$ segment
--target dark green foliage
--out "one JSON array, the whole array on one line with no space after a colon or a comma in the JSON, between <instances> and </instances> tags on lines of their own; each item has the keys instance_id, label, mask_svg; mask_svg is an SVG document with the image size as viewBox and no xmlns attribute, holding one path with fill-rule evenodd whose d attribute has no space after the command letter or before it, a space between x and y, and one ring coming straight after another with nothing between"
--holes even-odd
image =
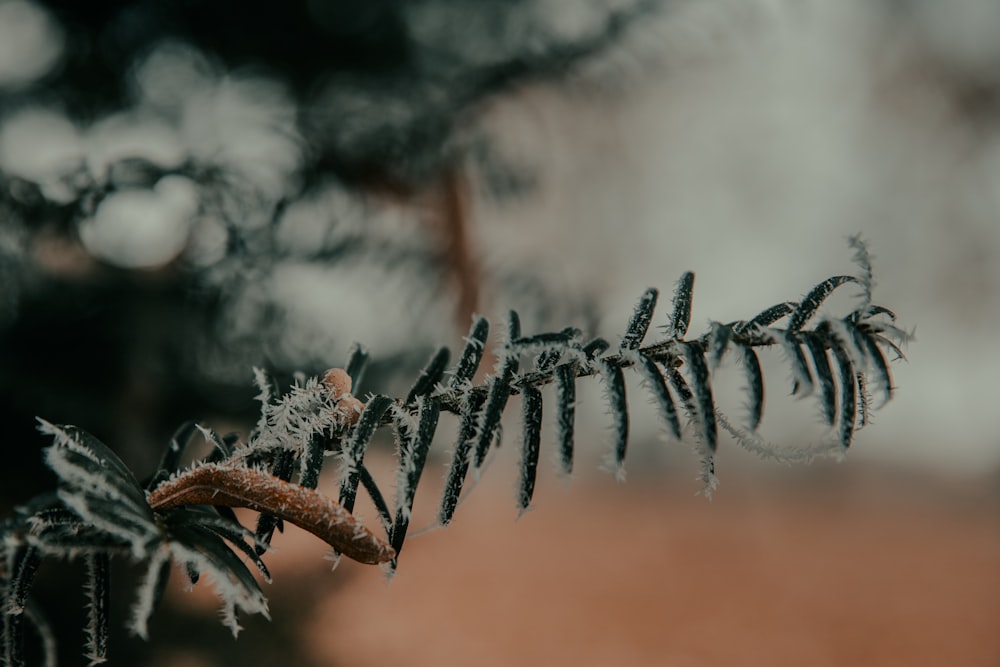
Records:
<instances>
[{"instance_id":1,"label":"dark green foliage","mask_svg":"<svg viewBox=\"0 0 1000 667\"><path fill-rule=\"evenodd\" d=\"M393 402L391 398L383 395L376 395L370 400L363 411L351 438L345 445L342 451L343 463L345 473L342 477L340 493L340 503L349 511L353 511L364 453L380 421Z\"/></svg>"},{"instance_id":2,"label":"dark green foliage","mask_svg":"<svg viewBox=\"0 0 1000 667\"><path fill-rule=\"evenodd\" d=\"M742 359L747 379L747 390L749 401L748 425L751 432L756 431L762 419L764 402L764 388L763 375L758 355L752 347L744 345Z\"/></svg>"},{"instance_id":3,"label":"dark green foliage","mask_svg":"<svg viewBox=\"0 0 1000 667\"><path fill-rule=\"evenodd\" d=\"M254 533L248 530L238 523L222 517L211 511L194 506L190 507L175 508L164 512L165 524L168 528L177 525L192 525L211 532L230 543L245 555L258 569L266 581L270 582L270 574L260 555L254 547L258 544Z\"/></svg>"},{"instance_id":4,"label":"dark green foliage","mask_svg":"<svg viewBox=\"0 0 1000 667\"><path fill-rule=\"evenodd\" d=\"M404 431L401 422L397 424L403 441L400 453L400 464L398 484L398 500L396 514L390 535L390 543L398 555L402 548L410 521L414 499L440 415L440 403L434 399L428 399L420 402L417 428L415 432ZM395 567L395 559L390 566Z\"/></svg>"},{"instance_id":5,"label":"dark green foliage","mask_svg":"<svg viewBox=\"0 0 1000 667\"><path fill-rule=\"evenodd\" d=\"M109 568L113 556L128 556L145 566L128 627L145 638L148 618L162 595L172 561L187 571L192 582L207 573L223 603L223 621L236 632L238 612L267 614L266 601L249 562L269 581L263 556L279 520L268 514L282 505L261 503L256 532L243 527L230 507L209 507L180 497L185 479L219 479L228 472L254 467L253 487L269 486L293 498L308 498L311 507L294 509L307 515L312 506L331 502L315 493L326 456L335 453L340 503L331 508L355 538L381 540L351 516L360 486L371 497L386 537L382 561L393 572L412 523L413 506L443 410L459 416L459 428L436 522L449 525L459 504L470 465L479 473L496 438L509 397L520 394L522 446L516 505L522 512L532 505L542 444L543 385L554 383L555 431L559 470L568 475L573 468L577 381L595 374L602 376L613 428L612 466L623 475L629 435L629 408L624 375L634 368L652 397L669 435L678 440L683 432L680 410L702 446L702 479L709 491L714 487L719 424L743 446L760 455L787 460L847 450L857 430L869 420L869 375L886 401L893 395L886 350L900 355L909 335L895 326L892 311L870 303L871 270L863 265L861 278L833 277L813 288L801 302L774 305L748 321L712 324L708 334L687 339L695 275L685 272L677 286L665 339L645 343L656 302L656 289L643 293L616 351L599 337L583 345L578 328L523 335L517 313L510 314L506 335L496 351L496 373L479 386L472 383L483 362L489 323L477 317L449 382L442 383L451 357L447 347L436 350L404 399L373 394L361 410L356 398L316 380L297 383L281 396L265 373L256 372L263 414L245 444L190 421L179 427L145 489L112 450L80 429L41 422L40 430L54 438L44 457L60 482L56 493L42 494L0 523L3 553L0 586L4 606L2 646L3 664L22 665L26 620L41 628L45 620L30 608L30 587L42 557L83 558L87 561L87 656L98 661L107 655ZM793 392L804 397L816 385L822 417L833 433L821 446L786 455L756 436L764 408L764 380L757 348L777 345L784 351L796 384ZM714 374L732 348L745 374L749 433L734 427L715 403ZM398 463L395 504L390 506L363 459L377 431L388 425L396 432ZM865 288L860 307L842 317L822 316L812 328L806 328L831 292L850 281ZM213 447L208 456L179 471L186 448L196 428ZM358 345L351 352L344 374L359 383L369 355ZM210 487L212 499L223 492L238 501L243 490L224 480ZM346 554L351 543L331 541ZM282 515L302 526L299 515ZM856 247L856 258L869 256Z\"/></svg>"},{"instance_id":6,"label":"dark green foliage","mask_svg":"<svg viewBox=\"0 0 1000 667\"><path fill-rule=\"evenodd\" d=\"M513 342L521 338L520 331L520 319L516 312L510 311L508 319L508 344L502 353L499 370L496 376L490 380L486 402L483 407L473 452L473 467L478 470L482 467L500 421L503 412L512 390L512 383L519 368L519 354L511 349Z\"/></svg>"},{"instance_id":7,"label":"dark green foliage","mask_svg":"<svg viewBox=\"0 0 1000 667\"><path fill-rule=\"evenodd\" d=\"M384 529L387 534L391 532L393 524L393 517L381 491L371 474L363 464L360 470L360 480L362 485L370 497L378 513Z\"/></svg>"},{"instance_id":8,"label":"dark green foliage","mask_svg":"<svg viewBox=\"0 0 1000 667\"><path fill-rule=\"evenodd\" d=\"M54 435L55 445L47 450L46 454L50 467L57 468L63 461L69 467L62 477L80 490L96 497L120 497L127 501L127 507L148 519L152 515L146 510L144 493L133 474L115 453L96 438L74 426L58 427L40 421L40 431Z\"/></svg>"},{"instance_id":9,"label":"dark green foliage","mask_svg":"<svg viewBox=\"0 0 1000 667\"><path fill-rule=\"evenodd\" d=\"M558 410L556 427L560 466L563 473L568 475L572 472L573 464L573 450L576 402L576 364L568 363L556 367L555 372L556 398Z\"/></svg>"},{"instance_id":10,"label":"dark green foliage","mask_svg":"<svg viewBox=\"0 0 1000 667\"><path fill-rule=\"evenodd\" d=\"M84 587L87 597L87 642L85 648L85 654L93 664L105 661L107 656L109 629L110 583L110 556L106 553L97 553L86 557L86 574L87 580Z\"/></svg>"},{"instance_id":11,"label":"dark green foliage","mask_svg":"<svg viewBox=\"0 0 1000 667\"><path fill-rule=\"evenodd\" d=\"M685 272L681 277L676 286L673 301L673 312L670 323L670 331L673 339L682 339L685 335L690 323L693 294L694 278L694 272Z\"/></svg>"},{"instance_id":12,"label":"dark green foliage","mask_svg":"<svg viewBox=\"0 0 1000 667\"><path fill-rule=\"evenodd\" d=\"M260 554L265 552L272 538L275 529L282 531L283 525L280 519L269 514L261 514L258 518L255 534L258 545L256 551ZM280 449L273 453L273 462L271 466L271 473L277 478L286 481L290 480L293 473L295 461L294 452L287 449Z\"/></svg>"},{"instance_id":13,"label":"dark green foliage","mask_svg":"<svg viewBox=\"0 0 1000 667\"><path fill-rule=\"evenodd\" d=\"M872 369L875 377L878 381L883 391L883 402L887 402L892 398L894 390L891 374L887 360L876 339L872 337L860 335L861 344Z\"/></svg>"},{"instance_id":14,"label":"dark green foliage","mask_svg":"<svg viewBox=\"0 0 1000 667\"><path fill-rule=\"evenodd\" d=\"M568 327L558 332L550 332L521 337L511 341L510 348L512 352L520 353L536 351L541 355L562 349L572 344L581 334L580 330L574 327Z\"/></svg>"},{"instance_id":15,"label":"dark green foliage","mask_svg":"<svg viewBox=\"0 0 1000 667\"><path fill-rule=\"evenodd\" d=\"M839 381L841 390L839 434L839 441L844 450L851 446L855 429L855 422L858 408L857 404L856 377L855 371L851 358L842 345L834 344L833 351L839 371Z\"/></svg>"},{"instance_id":16,"label":"dark green foliage","mask_svg":"<svg viewBox=\"0 0 1000 667\"><path fill-rule=\"evenodd\" d=\"M610 343L602 338L595 338L583 347L582 351L588 361L592 361L604 353L610 347Z\"/></svg>"},{"instance_id":17,"label":"dark green foliage","mask_svg":"<svg viewBox=\"0 0 1000 667\"><path fill-rule=\"evenodd\" d=\"M178 469L185 450L188 445L196 427L196 421L191 420L184 423L176 430L163 454L157 471L146 486L152 488L166 479Z\"/></svg>"},{"instance_id":18,"label":"dark green foliage","mask_svg":"<svg viewBox=\"0 0 1000 667\"><path fill-rule=\"evenodd\" d=\"M301 458L301 471L299 480L299 484L306 488L316 488L318 484L320 475L324 461L324 454L328 443L326 438L321 434L314 434L309 440Z\"/></svg>"},{"instance_id":19,"label":"dark green foliage","mask_svg":"<svg viewBox=\"0 0 1000 667\"><path fill-rule=\"evenodd\" d=\"M660 414L673 437L679 440L681 436L681 426L673 399L668 389L664 377L654 360L642 354L639 361L639 370L643 374L646 385L652 394L659 409Z\"/></svg>"},{"instance_id":20,"label":"dark green foliage","mask_svg":"<svg viewBox=\"0 0 1000 667\"><path fill-rule=\"evenodd\" d=\"M731 340L734 327L732 324L724 325L714 322L711 325L711 330L707 340L707 344L706 348L708 365L710 370L714 370L721 362Z\"/></svg>"},{"instance_id":21,"label":"dark green foliage","mask_svg":"<svg viewBox=\"0 0 1000 667\"><path fill-rule=\"evenodd\" d=\"M526 387L522 395L522 410L523 438L517 501L518 508L522 513L529 508L534 491L540 447L542 414L542 399L541 392L533 387Z\"/></svg>"},{"instance_id":22,"label":"dark green foliage","mask_svg":"<svg viewBox=\"0 0 1000 667\"><path fill-rule=\"evenodd\" d=\"M742 332L752 333L755 329L767 327L793 312L798 304L791 302L784 302L770 307L766 309L740 327Z\"/></svg>"},{"instance_id":23,"label":"dark green foliage","mask_svg":"<svg viewBox=\"0 0 1000 667\"><path fill-rule=\"evenodd\" d=\"M804 343L810 354L820 385L820 403L825 423L832 426L835 418L836 402L835 383L826 348L818 335L813 332L807 332L803 337Z\"/></svg>"},{"instance_id":24,"label":"dark green foliage","mask_svg":"<svg viewBox=\"0 0 1000 667\"><path fill-rule=\"evenodd\" d=\"M215 573L220 573L228 579L227 584L233 586L237 595L252 600L264 602L264 595L254 576L246 566L241 558L233 552L216 532L194 522L177 520L170 523L168 529L172 542L189 550L193 557L186 562L200 570L209 569ZM261 611L266 610L266 606L261 605ZM226 585L217 581L218 585Z\"/></svg>"},{"instance_id":25,"label":"dark green foliage","mask_svg":"<svg viewBox=\"0 0 1000 667\"><path fill-rule=\"evenodd\" d=\"M3 635L0 639L0 657L4 659L3 665L23 665L23 652L25 612L28 601L28 595L41 559L41 552L37 547L22 545L5 545L5 579L2 590L4 598L0 611L3 618Z\"/></svg>"},{"instance_id":26,"label":"dark green foliage","mask_svg":"<svg viewBox=\"0 0 1000 667\"><path fill-rule=\"evenodd\" d=\"M456 389L471 381L481 362L484 353L489 332L489 323L487 319L481 316L476 318L466 339L466 344L461 357L452 376L450 384L452 389Z\"/></svg>"},{"instance_id":27,"label":"dark green foliage","mask_svg":"<svg viewBox=\"0 0 1000 667\"><path fill-rule=\"evenodd\" d=\"M5 612L17 615L22 614L27 603L28 594L41 559L41 552L38 547L27 545L15 550L14 557L10 559L10 578L5 591L7 595L4 606Z\"/></svg>"},{"instance_id":28,"label":"dark green foliage","mask_svg":"<svg viewBox=\"0 0 1000 667\"><path fill-rule=\"evenodd\" d=\"M474 469L478 470L484 465L487 455L496 435L499 430L501 417L511 394L511 384L518 367L518 362L513 358L506 358L503 362L500 374L490 380L485 403L479 417L474 446L472 464Z\"/></svg>"},{"instance_id":29,"label":"dark green foliage","mask_svg":"<svg viewBox=\"0 0 1000 667\"><path fill-rule=\"evenodd\" d=\"M812 289L800 303L790 317L788 324L788 331L793 333L801 330L804 325L815 313L829 295L838 287L848 282L859 283L858 279L852 276L836 276L827 279Z\"/></svg>"},{"instance_id":30,"label":"dark green foliage","mask_svg":"<svg viewBox=\"0 0 1000 667\"><path fill-rule=\"evenodd\" d=\"M710 452L715 452L717 445L717 430L715 412L715 406L710 381L709 370L706 363L704 349L696 343L685 343L684 347L686 359L690 369L690 377L696 401L698 417L701 427L701 434Z\"/></svg>"},{"instance_id":31,"label":"dark green foliage","mask_svg":"<svg viewBox=\"0 0 1000 667\"><path fill-rule=\"evenodd\" d=\"M798 336L789 331L781 332L780 341L784 349L792 371L793 383L791 394L803 397L809 396L813 390L812 377Z\"/></svg>"},{"instance_id":32,"label":"dark green foliage","mask_svg":"<svg viewBox=\"0 0 1000 667\"><path fill-rule=\"evenodd\" d=\"M695 400L694 394L684 377L672 363L667 370L667 378L671 387L680 399L685 411L690 419L697 420L698 414L698 406Z\"/></svg>"},{"instance_id":33,"label":"dark green foliage","mask_svg":"<svg viewBox=\"0 0 1000 667\"><path fill-rule=\"evenodd\" d=\"M440 405L436 400L427 397L443 378L450 359L450 350L443 346L432 357L421 373L395 418L395 426L400 444L397 490L398 495L396 512L389 535L390 543L399 556L408 528L417 486L421 477L440 414ZM408 424L406 410L415 410L418 414L418 421L415 433ZM395 558L389 566L394 570L396 563Z\"/></svg>"},{"instance_id":34,"label":"dark green foliage","mask_svg":"<svg viewBox=\"0 0 1000 667\"><path fill-rule=\"evenodd\" d=\"M154 557L149 560L144 577L138 589L135 609L146 609L145 615L138 618L134 617L130 625L130 630L135 634L141 637L147 637L146 621L149 615L159 606L167 587L171 569L171 559L164 557ZM192 577L192 569L189 565L186 570L193 586L197 581L197 570Z\"/></svg>"},{"instance_id":35,"label":"dark green foliage","mask_svg":"<svg viewBox=\"0 0 1000 667\"><path fill-rule=\"evenodd\" d=\"M643 294L636 306L633 315L628 324L625 334L622 339L620 347L621 351L637 349L644 339L652 320L659 293L655 288L648 288Z\"/></svg>"},{"instance_id":36,"label":"dark green foliage","mask_svg":"<svg viewBox=\"0 0 1000 667\"><path fill-rule=\"evenodd\" d=\"M443 525L448 525L452 518L458 502L470 463L469 459L477 420L486 399L486 392L480 391L467 393L463 401L460 416L459 433L447 479L438 520Z\"/></svg>"},{"instance_id":37,"label":"dark green foliage","mask_svg":"<svg viewBox=\"0 0 1000 667\"><path fill-rule=\"evenodd\" d=\"M363 379L369 360L369 352L367 348L360 344L355 343L350 349L347 362L345 366L345 370L351 380L354 393L357 393L359 387Z\"/></svg>"},{"instance_id":38,"label":"dark green foliage","mask_svg":"<svg viewBox=\"0 0 1000 667\"><path fill-rule=\"evenodd\" d=\"M200 431L207 441L213 445L213 448L206 460L213 461L218 461L223 460L232 455L232 447L225 439L221 437L212 429L197 424L196 428Z\"/></svg>"},{"instance_id":39,"label":"dark green foliage","mask_svg":"<svg viewBox=\"0 0 1000 667\"><path fill-rule=\"evenodd\" d=\"M445 346L436 351L422 371L404 401L405 405L413 405L416 398L428 395L441 380L448 366L450 358L450 350Z\"/></svg>"},{"instance_id":40,"label":"dark green foliage","mask_svg":"<svg viewBox=\"0 0 1000 667\"><path fill-rule=\"evenodd\" d=\"M535 359L534 370L541 372L546 372L553 368L560 360L562 356L562 351L558 349L546 349L541 351Z\"/></svg>"},{"instance_id":41,"label":"dark green foliage","mask_svg":"<svg viewBox=\"0 0 1000 667\"><path fill-rule=\"evenodd\" d=\"M623 466L627 448L629 429L629 421L624 376L621 367L607 359L601 359L601 372L604 378L606 397L613 420L613 458L612 463L618 477L623 474Z\"/></svg>"}]
</instances>

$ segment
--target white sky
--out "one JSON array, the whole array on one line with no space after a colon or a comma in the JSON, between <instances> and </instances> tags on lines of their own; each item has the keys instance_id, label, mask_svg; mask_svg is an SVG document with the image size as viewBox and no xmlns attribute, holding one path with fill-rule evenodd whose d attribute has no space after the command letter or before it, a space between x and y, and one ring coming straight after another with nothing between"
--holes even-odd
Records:
<instances>
[{"instance_id":1,"label":"white sky","mask_svg":"<svg viewBox=\"0 0 1000 667\"><path fill-rule=\"evenodd\" d=\"M995 343L1000 322L1000 126L997 116L977 124L953 105L942 70L962 76L989 63L1000 73L1000 14L970 0L950 5L946 24L906 22L899 16L880 18L866 2L759 2L743 4L756 21L737 20L741 12L716 12L684 27L684 14L662 28L670 61L650 85L616 103L582 109L576 100L540 93L506 105L494 121L507 131L509 150L535 164L544 178L539 198L483 221L482 230L496 252L536 252L562 281L601 288L610 335L622 328L634 300L648 284L660 287L668 309L670 289L683 269L697 271L693 329L704 332L708 319L738 319L778 301L797 298L824 277L853 270L845 238L860 231L870 241L876 264L876 301L895 308L904 327L916 326L917 342L908 349L910 363L894 365L898 395L859 436L854 455L965 472L990 470L1000 464L1000 438L996 416L1000 354ZM772 408L764 422L778 439L798 437L783 424ZM770 396L787 393L787 372L776 366L770 376Z\"/></svg>"}]
</instances>

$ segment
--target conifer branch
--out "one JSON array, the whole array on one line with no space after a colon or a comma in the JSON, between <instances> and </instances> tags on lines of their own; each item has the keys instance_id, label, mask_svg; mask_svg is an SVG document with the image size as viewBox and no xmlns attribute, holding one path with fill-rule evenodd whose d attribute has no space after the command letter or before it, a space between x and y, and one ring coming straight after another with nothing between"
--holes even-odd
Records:
<instances>
[{"instance_id":1,"label":"conifer branch","mask_svg":"<svg viewBox=\"0 0 1000 667\"><path fill-rule=\"evenodd\" d=\"M287 521L311 532L346 557L394 571L407 536L414 503L443 411L457 415L459 422L437 520L448 526L460 502L470 470L478 476L501 433L500 420L511 397L520 395L521 454L516 506L522 513L532 505L543 438L541 424L546 401L553 403L559 471L573 472L577 382L597 374L602 382L613 426L610 468L622 478L629 440L629 398L626 394L626 373L636 372L657 408L667 434L676 440L684 437L683 415L701 449L701 478L708 493L714 488L719 427L750 452L779 461L807 460L822 455L843 456L874 408L869 387L888 402L894 389L886 352L899 357L911 336L896 325L893 311L872 303L870 255L860 238L850 239L861 274L823 280L798 302L780 302L748 320L712 323L705 334L688 339L695 274L684 272L676 287L663 338L648 342L659 292L651 287L642 294L616 348L600 337L586 342L577 328L525 335L513 311L495 354L496 368L478 384L490 327L486 318L475 317L463 350L453 368L448 347L436 350L404 398L370 394L365 401L351 392L363 375L370 354L360 346L353 347L344 369L333 369L280 392L264 371L255 370L262 415L244 443L191 421L181 425L169 442L154 474L142 485L110 448L79 428L40 421L39 429L53 438L44 458L59 480L57 492L40 495L0 523L0 596L3 613L2 655L6 664L22 665L26 620L44 637L45 620L30 604L31 583L43 557L86 558L88 603L85 653L95 664L107 657L109 565L112 557L128 556L146 565L128 627L144 638L148 619L162 595L172 560L186 570L192 583L207 574L220 597L225 625L238 632L237 612L267 614L266 600L247 563L252 563L266 581L271 577L263 561L273 533ZM765 401L765 382L757 349L778 346L792 370L794 395L813 395L832 436L815 445L784 451L759 436ZM714 375L730 351L745 375L748 413L742 427L715 406ZM376 432L391 426L397 442L396 494L392 506L363 461ZM863 286L858 306L843 316L819 313L828 297L847 283ZM384 536L378 535L353 514L359 488L374 502ZM199 435L213 447L208 456L180 470L191 439ZM319 491L325 460L336 461L338 502ZM233 506L260 512L255 531L240 525ZM549 383L555 388L548 400L540 390Z\"/></svg>"}]
</instances>

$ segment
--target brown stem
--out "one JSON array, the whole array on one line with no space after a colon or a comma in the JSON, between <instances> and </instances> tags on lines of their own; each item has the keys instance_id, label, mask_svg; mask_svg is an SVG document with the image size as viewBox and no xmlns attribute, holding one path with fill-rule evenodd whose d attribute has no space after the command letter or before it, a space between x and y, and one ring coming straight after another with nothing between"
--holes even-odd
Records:
<instances>
[{"instance_id":1,"label":"brown stem","mask_svg":"<svg viewBox=\"0 0 1000 667\"><path fill-rule=\"evenodd\" d=\"M376 564L390 561L395 555L393 548L384 540L373 534L366 526L339 504L314 490L281 480L265 472L243 467L229 467L218 465L203 465L163 483L149 494L148 501L153 510L161 510L188 505L217 505L233 507L243 507L275 516L294 524L315 535L346 556L364 564Z\"/></svg>"},{"instance_id":2,"label":"brown stem","mask_svg":"<svg viewBox=\"0 0 1000 667\"><path fill-rule=\"evenodd\" d=\"M456 315L460 329L464 330L472 316L477 311L480 289L480 275L475 263L469 227L472 213L471 196L471 187L461 166L454 166L446 173L442 187L441 221L447 256L458 292L458 302L456 306Z\"/></svg>"}]
</instances>

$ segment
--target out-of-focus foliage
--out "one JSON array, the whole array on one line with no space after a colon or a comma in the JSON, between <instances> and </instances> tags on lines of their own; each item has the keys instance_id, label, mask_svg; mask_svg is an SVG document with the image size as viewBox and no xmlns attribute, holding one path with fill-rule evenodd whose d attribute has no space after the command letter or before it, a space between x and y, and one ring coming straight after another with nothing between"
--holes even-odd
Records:
<instances>
[{"instance_id":1,"label":"out-of-focus foliage","mask_svg":"<svg viewBox=\"0 0 1000 667\"><path fill-rule=\"evenodd\" d=\"M498 292L530 312L579 315L580 297L554 299L526 267L479 267L472 278L468 242L455 240L454 224L471 224L446 206L473 186L501 198L530 189L532 176L506 160L477 119L482 108L528 82L563 86L581 66L616 49L635 25L661 11L660 0L578 2L572 9L536 0L472 3L451 0L299 2L36 2L5 0L0 5L0 386L5 423L14 424L13 441L31 441L31 418L36 414L114 434L112 443L149 464L148 445L186 415L217 412L241 414L249 366L264 365L283 375L323 368L358 337L369 342L385 361L373 373L414 365L431 341L458 334L477 300ZM25 493L14 479L4 485L15 499ZM405 320L407 326L385 326L389 315Z\"/></svg>"}]
</instances>

